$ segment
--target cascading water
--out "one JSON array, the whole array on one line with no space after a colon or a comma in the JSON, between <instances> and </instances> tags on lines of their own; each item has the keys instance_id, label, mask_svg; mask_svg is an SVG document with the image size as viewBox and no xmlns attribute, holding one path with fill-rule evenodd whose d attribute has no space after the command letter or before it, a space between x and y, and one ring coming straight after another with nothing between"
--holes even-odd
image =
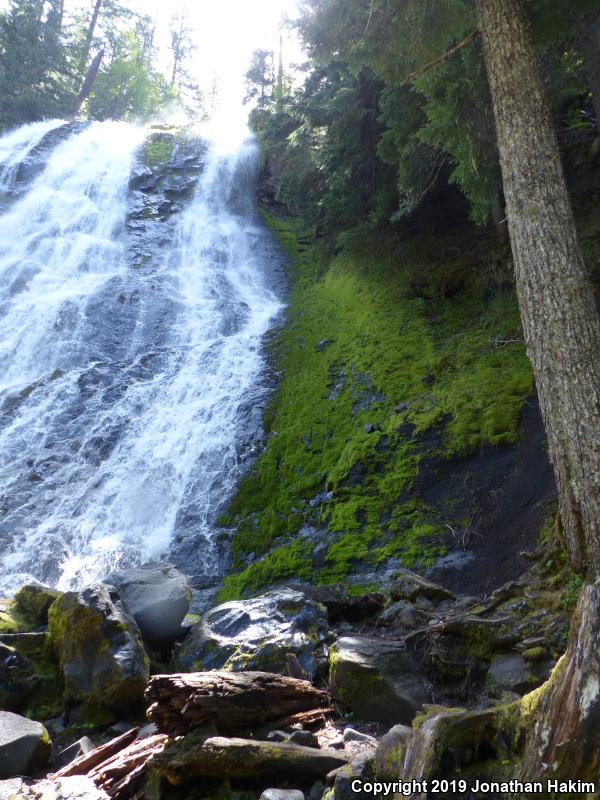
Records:
<instances>
[{"instance_id":1,"label":"cascading water","mask_svg":"<svg viewBox=\"0 0 600 800\"><path fill-rule=\"evenodd\" d=\"M193 575L213 575L219 570L214 521L241 475L240 451L259 427L256 420L268 389L261 343L282 306L269 286L278 253L254 214L252 199L256 146L248 136L234 148L220 148L218 140L194 143L202 162L191 198L181 207L190 182L166 188L178 202L163 201L159 217L151 218L143 191L132 191L131 173L146 133L121 123L96 123L67 132L45 155L43 168L0 218L0 587L7 592L32 579L66 588L104 577L113 568L169 557ZM56 123L43 130L20 131L0 141L0 157L12 170ZM172 171L180 169L175 151Z\"/></svg>"}]
</instances>

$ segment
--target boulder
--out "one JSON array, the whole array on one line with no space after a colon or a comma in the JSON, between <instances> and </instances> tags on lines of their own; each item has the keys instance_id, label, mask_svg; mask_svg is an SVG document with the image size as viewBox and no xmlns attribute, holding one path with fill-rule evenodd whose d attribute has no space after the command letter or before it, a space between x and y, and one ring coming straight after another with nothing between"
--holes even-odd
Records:
<instances>
[{"instance_id":1,"label":"boulder","mask_svg":"<svg viewBox=\"0 0 600 800\"><path fill-rule=\"evenodd\" d=\"M403 725L396 725L385 734L380 741L375 754L375 772L377 779L392 782L402 779L404 762L407 746L412 734L412 729Z\"/></svg>"},{"instance_id":2,"label":"boulder","mask_svg":"<svg viewBox=\"0 0 600 800\"><path fill-rule=\"evenodd\" d=\"M46 766L51 754L51 742L47 731L42 724L19 716L10 712L0 711L0 780L22 775L32 775Z\"/></svg>"},{"instance_id":3,"label":"boulder","mask_svg":"<svg viewBox=\"0 0 600 800\"><path fill-rule=\"evenodd\" d=\"M357 800L368 799L372 800L374 794L365 792L355 792L352 787L355 780L370 781L374 775L374 754L371 750L370 752L365 752L353 758L349 764L338 771L334 781L333 796L334 800Z\"/></svg>"},{"instance_id":4,"label":"boulder","mask_svg":"<svg viewBox=\"0 0 600 800\"><path fill-rule=\"evenodd\" d=\"M10 711L18 711L23 704L36 688L39 682L29 662L14 649L0 642L0 708Z\"/></svg>"},{"instance_id":5,"label":"boulder","mask_svg":"<svg viewBox=\"0 0 600 800\"><path fill-rule=\"evenodd\" d=\"M405 600L399 600L389 606L380 614L377 624L383 626L391 626L410 630L421 626L427 624L429 617L411 603Z\"/></svg>"},{"instance_id":6,"label":"boulder","mask_svg":"<svg viewBox=\"0 0 600 800\"><path fill-rule=\"evenodd\" d=\"M186 576L170 564L149 563L140 567L113 573L108 577L106 582L116 587L127 610L135 619L145 640L151 645L159 648L170 647L181 632L182 621L190 609L191 591Z\"/></svg>"},{"instance_id":7,"label":"boulder","mask_svg":"<svg viewBox=\"0 0 600 800\"><path fill-rule=\"evenodd\" d=\"M452 592L437 584L431 582L419 575L407 569L402 569L395 574L395 579L390 591L391 597L395 600L408 600L413 603L420 597L424 597L431 601L436 602L444 600L453 600L455 597Z\"/></svg>"},{"instance_id":8,"label":"boulder","mask_svg":"<svg viewBox=\"0 0 600 800\"><path fill-rule=\"evenodd\" d=\"M103 584L95 584L80 592L67 592L54 602L49 613L49 629L51 642L58 656L65 683L65 701L85 704L88 708L121 714L128 709L136 707L141 703L149 674L149 660L145 652L137 623L124 610L116 590Z\"/></svg>"},{"instance_id":9,"label":"boulder","mask_svg":"<svg viewBox=\"0 0 600 800\"><path fill-rule=\"evenodd\" d=\"M416 673L415 667L403 641L354 636L338 639L330 650L330 687L332 694L344 709L353 713L356 718L387 723L410 723L423 704L428 702L429 697L422 680Z\"/></svg>"},{"instance_id":10,"label":"boulder","mask_svg":"<svg viewBox=\"0 0 600 800\"><path fill-rule=\"evenodd\" d=\"M305 800L305 796L302 791L289 789L266 789L260 796L260 800Z\"/></svg>"},{"instance_id":11,"label":"boulder","mask_svg":"<svg viewBox=\"0 0 600 800\"><path fill-rule=\"evenodd\" d=\"M97 788L91 779L83 776L78 776L52 780L45 780L37 782L27 782L19 778L6 781L0 781L0 800L55 800L109 800L109 796L103 791Z\"/></svg>"},{"instance_id":12,"label":"boulder","mask_svg":"<svg viewBox=\"0 0 600 800\"><path fill-rule=\"evenodd\" d=\"M525 660L521 655L514 654L500 655L493 659L490 665L487 677L488 690L494 695L499 696L505 691L521 694L527 691L535 681L530 672L530 668Z\"/></svg>"},{"instance_id":13,"label":"boulder","mask_svg":"<svg viewBox=\"0 0 600 800\"><path fill-rule=\"evenodd\" d=\"M51 604L57 599L60 594L58 591L41 585L33 584L22 587L16 594L14 598L14 608L27 622L35 627L40 626L48 625L48 614Z\"/></svg>"},{"instance_id":14,"label":"boulder","mask_svg":"<svg viewBox=\"0 0 600 800\"><path fill-rule=\"evenodd\" d=\"M254 599L226 603L208 612L200 623L194 627L174 658L178 669L189 671L227 669L235 671L249 670L282 673L287 672L287 655L293 654L308 677L312 679L317 671L316 649L323 646L328 630L327 612L323 606L307 598L303 593L288 589L280 589Z\"/></svg>"}]
</instances>

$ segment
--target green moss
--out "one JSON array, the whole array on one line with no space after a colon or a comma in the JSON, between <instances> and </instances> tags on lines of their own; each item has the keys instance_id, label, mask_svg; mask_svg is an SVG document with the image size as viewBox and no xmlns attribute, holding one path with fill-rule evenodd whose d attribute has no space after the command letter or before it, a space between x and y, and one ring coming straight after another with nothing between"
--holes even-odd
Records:
<instances>
[{"instance_id":1,"label":"green moss","mask_svg":"<svg viewBox=\"0 0 600 800\"><path fill-rule=\"evenodd\" d=\"M168 132L157 132L148 137L143 149L142 160L145 165L151 168L157 167L169 161L173 153L176 140L175 134Z\"/></svg>"},{"instance_id":2,"label":"green moss","mask_svg":"<svg viewBox=\"0 0 600 800\"><path fill-rule=\"evenodd\" d=\"M227 577L225 579L218 597L218 602L225 602L254 592L264 586L289 577L309 578L311 573L311 566L309 550L307 544L301 540L288 547L278 548L265 558L241 572Z\"/></svg>"},{"instance_id":3,"label":"green moss","mask_svg":"<svg viewBox=\"0 0 600 800\"><path fill-rule=\"evenodd\" d=\"M429 263L439 249L419 240L406 244L372 238L352 245L330 260L322 245L299 242L292 222L266 217L290 259L291 294L287 321L273 345L273 356L283 377L265 417L268 445L241 485L223 523L236 528L233 545L233 574L227 579L222 595L230 599L296 573L319 582L340 581L350 573L356 563L377 564L392 556L411 566L431 564L443 550L439 535L453 521L420 502L411 489L426 458L459 458L481 447L517 441L522 404L533 391L532 372L524 350L516 300L510 292L485 293L482 280L469 282L470 290L444 298L444 263ZM297 535L306 524L322 529L329 543L324 566L312 566ZM313 500L327 490L334 498L322 503ZM246 568L248 554L264 558ZM419 281L428 288L415 293ZM455 273L468 267L452 264ZM428 445L424 435L435 431Z\"/></svg>"}]
</instances>

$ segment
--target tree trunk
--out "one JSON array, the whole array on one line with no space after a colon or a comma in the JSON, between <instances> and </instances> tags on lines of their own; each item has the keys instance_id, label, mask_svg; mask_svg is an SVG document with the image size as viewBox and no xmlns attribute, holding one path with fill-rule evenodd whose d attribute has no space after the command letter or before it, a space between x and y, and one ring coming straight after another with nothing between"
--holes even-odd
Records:
<instances>
[{"instance_id":1,"label":"tree trunk","mask_svg":"<svg viewBox=\"0 0 600 800\"><path fill-rule=\"evenodd\" d=\"M83 104L90 94L99 71L104 55L104 49L102 49L94 58L87 72L81 89L76 99L73 116L77 116Z\"/></svg>"},{"instance_id":2,"label":"tree trunk","mask_svg":"<svg viewBox=\"0 0 600 800\"><path fill-rule=\"evenodd\" d=\"M574 569L600 575L600 325L591 286L578 241L552 121L545 97L531 29L523 0L476 0L496 121L497 134L519 301L528 354L533 366L558 489L562 525L570 562Z\"/></svg>"},{"instance_id":3,"label":"tree trunk","mask_svg":"<svg viewBox=\"0 0 600 800\"><path fill-rule=\"evenodd\" d=\"M82 75L87 64L94 35L100 12L102 6L103 0L96 0L90 21L87 31L83 49L79 65L79 71Z\"/></svg>"},{"instance_id":4,"label":"tree trunk","mask_svg":"<svg viewBox=\"0 0 600 800\"><path fill-rule=\"evenodd\" d=\"M329 703L328 695L312 686L309 682L261 672L205 672L191 674L155 676L151 678L146 693L146 699L152 704L147 712L148 718L158 726L161 731L173 735L179 735L187 732L194 727L214 723L220 732L238 731L252 728L268 720L274 720L299 712L328 707Z\"/></svg>"},{"instance_id":5,"label":"tree trunk","mask_svg":"<svg viewBox=\"0 0 600 800\"><path fill-rule=\"evenodd\" d=\"M598 623L600 616L600 583L583 589L572 623L572 630L567 653L559 663L551 679L540 693L540 701L534 715L535 722L529 736L523 759L522 773L529 780L550 777L567 780L573 778L590 781L597 779L600 766L600 728L597 723L600 716L600 629Z\"/></svg>"}]
</instances>

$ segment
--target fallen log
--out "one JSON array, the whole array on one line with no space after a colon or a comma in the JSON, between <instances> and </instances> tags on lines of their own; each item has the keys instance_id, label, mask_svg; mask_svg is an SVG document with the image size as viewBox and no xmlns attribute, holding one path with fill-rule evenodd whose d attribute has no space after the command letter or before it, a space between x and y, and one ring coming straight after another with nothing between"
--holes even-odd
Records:
<instances>
[{"instance_id":1,"label":"fallen log","mask_svg":"<svg viewBox=\"0 0 600 800\"><path fill-rule=\"evenodd\" d=\"M76 776L86 775L97 766L105 762L128 747L136 739L139 732L139 728L134 728L104 745L96 748L90 752L79 757L52 775L52 779L57 779Z\"/></svg>"},{"instance_id":2,"label":"fallen log","mask_svg":"<svg viewBox=\"0 0 600 800\"><path fill-rule=\"evenodd\" d=\"M322 778L331 771L345 765L349 759L344 754L333 750L323 750L286 743L264 742L244 739L216 737L205 739L201 731L195 731L182 738L170 741L158 754L152 757L149 765L175 785L193 777L204 777L230 779L253 779L259 776L271 776L279 779L300 778L304 780Z\"/></svg>"},{"instance_id":3,"label":"fallen log","mask_svg":"<svg viewBox=\"0 0 600 800\"><path fill-rule=\"evenodd\" d=\"M312 686L309 682L269 673L212 671L200 673L155 676L151 678L145 696L150 705L146 716L163 732L172 735L182 735L198 726L214 723L218 731L226 733L248 730L267 721L280 719L301 712L327 708L329 704L328 694Z\"/></svg>"},{"instance_id":4,"label":"fallen log","mask_svg":"<svg viewBox=\"0 0 600 800\"><path fill-rule=\"evenodd\" d=\"M87 776L91 779L98 788L104 790L111 798L132 797L132 786L144 772L149 761L163 750L169 739L166 735L156 735L133 743L119 753L116 754L90 771Z\"/></svg>"}]
</instances>

